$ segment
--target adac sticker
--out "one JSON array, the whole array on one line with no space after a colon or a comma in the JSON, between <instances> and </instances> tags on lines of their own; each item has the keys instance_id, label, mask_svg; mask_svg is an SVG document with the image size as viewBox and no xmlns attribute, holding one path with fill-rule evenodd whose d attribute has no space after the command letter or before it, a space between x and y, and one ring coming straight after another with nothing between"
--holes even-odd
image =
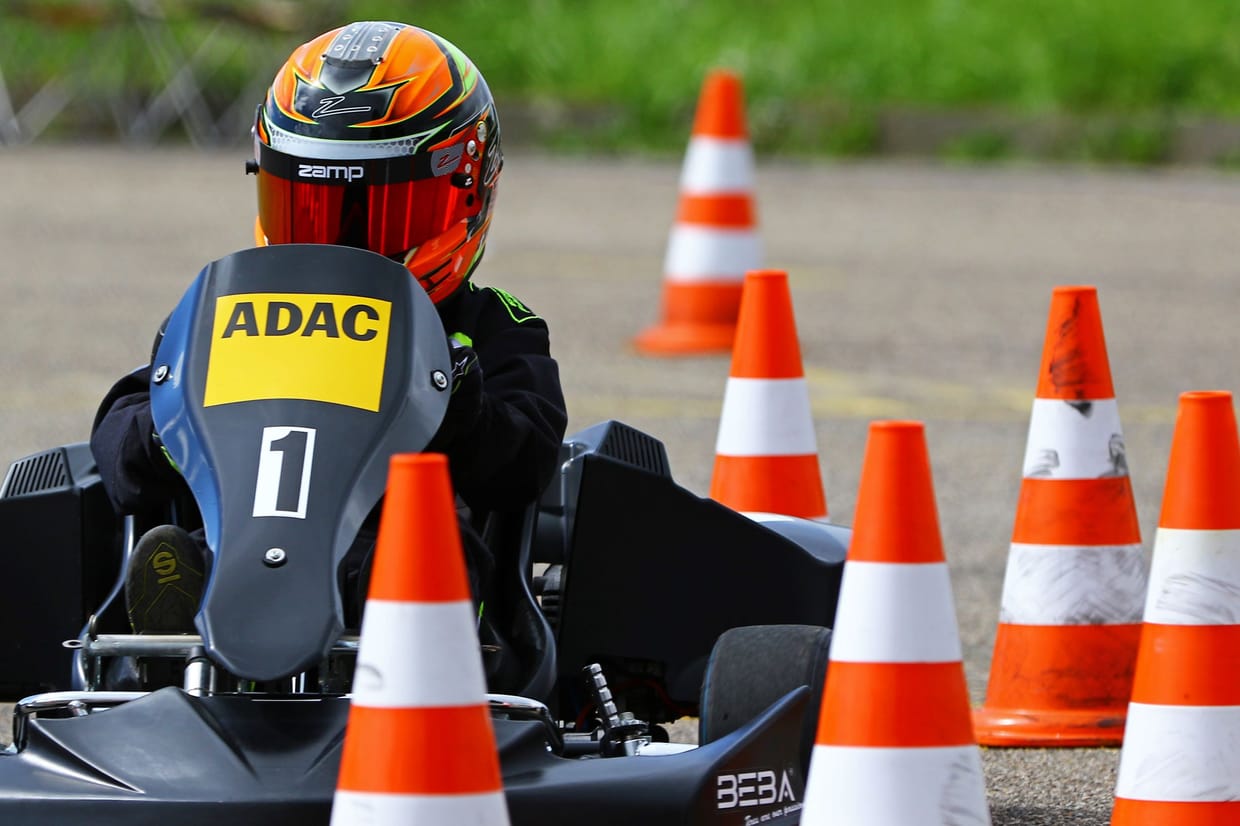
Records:
<instances>
[{"instance_id":1,"label":"adac sticker","mask_svg":"<svg viewBox=\"0 0 1240 826\"><path fill-rule=\"evenodd\" d=\"M331 294L248 293L218 297L216 303L203 406L258 400L290 398L327 402L374 411L379 410L392 303L372 298Z\"/></svg>"}]
</instances>

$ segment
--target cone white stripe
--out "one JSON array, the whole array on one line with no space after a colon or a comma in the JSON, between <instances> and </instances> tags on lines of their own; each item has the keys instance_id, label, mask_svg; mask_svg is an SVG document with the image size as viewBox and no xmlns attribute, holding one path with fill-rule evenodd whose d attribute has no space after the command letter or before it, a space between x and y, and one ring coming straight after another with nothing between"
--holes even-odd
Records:
<instances>
[{"instance_id":1,"label":"cone white stripe","mask_svg":"<svg viewBox=\"0 0 1240 826\"><path fill-rule=\"evenodd\" d=\"M1137 800L1177 802L1240 801L1240 707L1166 706L1132 702L1129 706L1118 775L1116 797Z\"/></svg>"},{"instance_id":2,"label":"cone white stripe","mask_svg":"<svg viewBox=\"0 0 1240 826\"><path fill-rule=\"evenodd\" d=\"M833 661L880 663L912 663L957 662L963 659L948 570L945 563L885 563L850 560L845 562L829 657Z\"/></svg>"},{"instance_id":3,"label":"cone white stripe","mask_svg":"<svg viewBox=\"0 0 1240 826\"><path fill-rule=\"evenodd\" d=\"M1031 414L1023 470L1025 478L1084 479L1128 475L1121 424L1116 399L1111 399L1069 403L1063 400L1035 398Z\"/></svg>"},{"instance_id":4,"label":"cone white stripe","mask_svg":"<svg viewBox=\"0 0 1240 826\"><path fill-rule=\"evenodd\" d=\"M788 456L817 455L817 443L813 424L807 383L804 378L768 379L729 377L726 383L716 447L716 454L730 456Z\"/></svg>"},{"instance_id":5,"label":"cone white stripe","mask_svg":"<svg viewBox=\"0 0 1240 826\"><path fill-rule=\"evenodd\" d=\"M1140 544L1111 546L1069 546L1011 543L1001 599L1000 623L1059 626L1140 623L1147 586L1145 561Z\"/></svg>"},{"instance_id":6,"label":"cone white stripe","mask_svg":"<svg viewBox=\"0 0 1240 826\"><path fill-rule=\"evenodd\" d=\"M1159 527L1156 532L1149 587L1144 606L1145 622L1176 625L1240 625L1240 530L1191 530Z\"/></svg>"},{"instance_id":7,"label":"cone white stripe","mask_svg":"<svg viewBox=\"0 0 1240 826\"><path fill-rule=\"evenodd\" d=\"M885 747L849 747L816 745L813 750L801 822L805 824L864 824L868 826L909 826L913 824L963 824L982 826L990 822L979 749L975 746L897 748Z\"/></svg>"},{"instance_id":8,"label":"cone white stripe","mask_svg":"<svg viewBox=\"0 0 1240 826\"><path fill-rule=\"evenodd\" d=\"M754 186L752 149L748 141L708 136L695 136L690 139L681 173L680 186L683 194L696 195L725 194L750 194Z\"/></svg>"},{"instance_id":9,"label":"cone white stripe","mask_svg":"<svg viewBox=\"0 0 1240 826\"><path fill-rule=\"evenodd\" d=\"M664 264L665 279L669 281L695 282L717 280L735 280L742 283L746 271L760 268L762 249L759 237L751 230L722 229L681 223L677 223L671 231Z\"/></svg>"},{"instance_id":10,"label":"cone white stripe","mask_svg":"<svg viewBox=\"0 0 1240 826\"><path fill-rule=\"evenodd\" d=\"M477 824L509 824L509 819L505 797L502 791L479 794L445 795L410 795L354 792L337 790L335 794L330 821L331 826L376 826L380 824L411 824L415 823L472 825Z\"/></svg>"},{"instance_id":11,"label":"cone white stripe","mask_svg":"<svg viewBox=\"0 0 1240 826\"><path fill-rule=\"evenodd\" d=\"M366 603L354 681L352 703L369 707L410 707L455 706L485 702L486 689L473 606L469 600L440 603L413 603L371 599Z\"/></svg>"}]
</instances>

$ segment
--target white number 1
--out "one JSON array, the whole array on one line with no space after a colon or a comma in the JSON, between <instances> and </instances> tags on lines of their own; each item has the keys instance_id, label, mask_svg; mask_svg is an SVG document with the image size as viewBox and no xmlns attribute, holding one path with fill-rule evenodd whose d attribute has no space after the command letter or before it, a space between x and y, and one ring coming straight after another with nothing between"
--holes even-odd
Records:
<instances>
[{"instance_id":1,"label":"white number 1","mask_svg":"<svg viewBox=\"0 0 1240 826\"><path fill-rule=\"evenodd\" d=\"M277 516L305 519L306 513L316 431L312 428L284 426L273 426L263 428L253 510L253 517Z\"/></svg>"}]
</instances>

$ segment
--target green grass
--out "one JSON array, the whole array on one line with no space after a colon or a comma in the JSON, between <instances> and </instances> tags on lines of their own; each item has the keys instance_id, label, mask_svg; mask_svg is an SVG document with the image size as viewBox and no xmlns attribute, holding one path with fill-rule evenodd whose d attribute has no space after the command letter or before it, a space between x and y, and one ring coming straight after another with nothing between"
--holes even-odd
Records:
<instances>
[{"instance_id":1,"label":"green grass","mask_svg":"<svg viewBox=\"0 0 1240 826\"><path fill-rule=\"evenodd\" d=\"M877 113L887 110L995 109L1025 117L1049 115L1136 123L1090 132L1064 152L1090 158L1158 161L1167 130L1182 118L1200 116L1240 117L1240 4L1225 0L663 0L403 0L342 0L333 4L301 3L321 10L298 18L307 29L294 35L257 34L235 27L218 39L208 60L219 100L243 94L249 78L270 76L288 46L331 25L353 19L399 19L428 27L460 45L479 65L500 102L533 107L565 106L583 113L581 123L559 121L543 135L552 145L607 150L680 151L703 75L712 67L732 68L743 76L752 137L759 152L862 154L879 148ZM0 11L0 66L11 85L29 89L59 53L36 45L29 33L47 30ZM161 77L132 32L125 36L128 61L90 70L89 83L141 90L143 80ZM962 137L945 153L986 158L1003 154L1004 136ZM188 20L175 29L184 42L200 42L209 24ZM85 33L54 32L72 48L82 49ZM179 0L175 8L203 7L205 3ZM71 5L75 0L46 0L42 6Z\"/></svg>"}]
</instances>

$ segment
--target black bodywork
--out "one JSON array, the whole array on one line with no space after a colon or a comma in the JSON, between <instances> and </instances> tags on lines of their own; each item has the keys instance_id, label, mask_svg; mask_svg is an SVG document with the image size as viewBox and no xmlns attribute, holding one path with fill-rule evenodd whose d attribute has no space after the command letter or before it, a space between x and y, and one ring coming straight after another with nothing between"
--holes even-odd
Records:
<instances>
[{"instance_id":1,"label":"black bodywork","mask_svg":"<svg viewBox=\"0 0 1240 826\"><path fill-rule=\"evenodd\" d=\"M173 315L156 361L170 368L151 395L160 432L195 493L194 505L210 540L213 562L196 634L173 640L133 640L118 595L121 570L136 531L168 514L116 516L109 507L86 444L64 445L14 462L0 489L0 693L17 702L13 744L0 757L0 822L7 824L327 824L344 735L355 633L343 624L335 570L360 520L382 494L387 456L424 446L444 410L435 372L447 369L446 344L432 306L399 264L346 248L289 245L239 252L205 268ZM836 525L734 511L677 485L659 440L613 420L567 437L560 471L540 500L519 513L491 515L484 532L502 560L503 597L492 607L522 665L508 685L492 686L491 709L513 824L609 823L692 824L796 823L806 778L796 750L804 726L816 716L808 688L795 689L738 730L716 741L671 754L657 725L695 714L712 644L729 627L760 624L832 625L849 531ZM359 297L359 282L368 285L361 298L391 302L386 361L378 410L306 398L251 399L203 406L206 359L219 328L210 309L245 294ZM255 474L254 429L274 425L313 428L335 471L328 506L306 518L256 520ZM135 657L147 664L139 691L119 691L108 684L113 665ZM608 719L582 670L596 666L605 674L619 714ZM277 543L290 550L287 565L271 567L261 552Z\"/></svg>"}]
</instances>

